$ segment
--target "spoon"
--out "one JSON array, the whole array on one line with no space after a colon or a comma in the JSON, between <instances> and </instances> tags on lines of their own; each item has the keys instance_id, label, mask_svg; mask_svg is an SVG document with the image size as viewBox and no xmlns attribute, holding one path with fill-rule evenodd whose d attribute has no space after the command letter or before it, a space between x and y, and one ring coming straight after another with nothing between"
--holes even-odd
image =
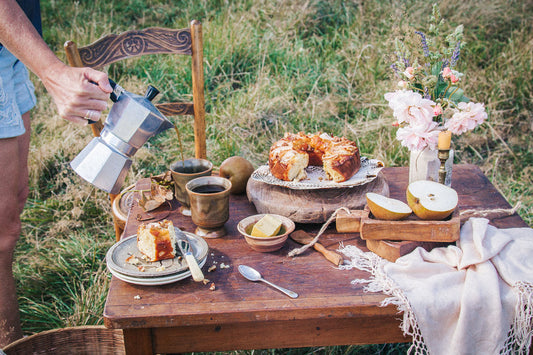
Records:
<instances>
[{"instance_id":1,"label":"spoon","mask_svg":"<svg viewBox=\"0 0 533 355\"><path fill-rule=\"evenodd\" d=\"M274 284L262 278L261 274L256 270L251 267L244 265L239 265L238 269L241 274L247 279L251 281L260 281L264 282L269 285L284 293L292 298L297 298L298 294L294 292Z\"/></svg>"}]
</instances>

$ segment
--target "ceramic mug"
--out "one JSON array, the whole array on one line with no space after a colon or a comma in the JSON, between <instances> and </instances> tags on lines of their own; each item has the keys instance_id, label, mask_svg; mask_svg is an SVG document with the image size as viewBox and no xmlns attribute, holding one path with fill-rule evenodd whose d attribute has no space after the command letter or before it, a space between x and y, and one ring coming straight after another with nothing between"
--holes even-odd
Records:
<instances>
[{"instance_id":1,"label":"ceramic mug","mask_svg":"<svg viewBox=\"0 0 533 355\"><path fill-rule=\"evenodd\" d=\"M188 182L196 178L204 176L211 176L213 165L210 161L203 159L191 158L173 163L170 167L172 178L174 182L174 194L176 199L181 205L180 210L183 215L191 216L189 197L185 187Z\"/></svg>"},{"instance_id":2,"label":"ceramic mug","mask_svg":"<svg viewBox=\"0 0 533 355\"><path fill-rule=\"evenodd\" d=\"M224 225L229 218L229 203L231 183L228 179L214 176L195 178L186 184L186 189L189 196L191 213L193 223L198 227L194 233L205 238L216 238L225 235Z\"/></svg>"}]
</instances>

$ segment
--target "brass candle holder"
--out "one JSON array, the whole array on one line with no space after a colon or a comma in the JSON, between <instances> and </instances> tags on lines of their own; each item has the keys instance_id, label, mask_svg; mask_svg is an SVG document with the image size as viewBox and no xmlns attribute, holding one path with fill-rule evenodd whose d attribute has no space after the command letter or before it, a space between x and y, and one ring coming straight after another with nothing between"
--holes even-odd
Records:
<instances>
[{"instance_id":1,"label":"brass candle holder","mask_svg":"<svg viewBox=\"0 0 533 355\"><path fill-rule=\"evenodd\" d=\"M445 164L448 159L450 155L450 149L439 149L438 152L438 159L440 160L439 177L439 183L444 184L446 180L447 174L445 166Z\"/></svg>"}]
</instances>

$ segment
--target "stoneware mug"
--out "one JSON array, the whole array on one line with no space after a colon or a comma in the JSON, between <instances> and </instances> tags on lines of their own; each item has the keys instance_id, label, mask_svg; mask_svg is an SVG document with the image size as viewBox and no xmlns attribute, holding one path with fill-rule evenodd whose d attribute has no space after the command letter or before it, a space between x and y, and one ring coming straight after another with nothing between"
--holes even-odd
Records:
<instances>
[{"instance_id":1,"label":"stoneware mug","mask_svg":"<svg viewBox=\"0 0 533 355\"><path fill-rule=\"evenodd\" d=\"M207 176L194 179L186 183L186 189L189 196L192 221L197 227L195 234L205 238L217 238L226 234L224 225L229 218L229 203L231 183L228 179L214 176Z\"/></svg>"},{"instance_id":2,"label":"stoneware mug","mask_svg":"<svg viewBox=\"0 0 533 355\"><path fill-rule=\"evenodd\" d=\"M203 176L211 176L213 165L210 161L203 159L191 158L173 163L170 167L172 178L174 182L174 194L177 201L181 204L180 211L183 215L191 216L189 197L185 187L188 182L196 178Z\"/></svg>"}]
</instances>

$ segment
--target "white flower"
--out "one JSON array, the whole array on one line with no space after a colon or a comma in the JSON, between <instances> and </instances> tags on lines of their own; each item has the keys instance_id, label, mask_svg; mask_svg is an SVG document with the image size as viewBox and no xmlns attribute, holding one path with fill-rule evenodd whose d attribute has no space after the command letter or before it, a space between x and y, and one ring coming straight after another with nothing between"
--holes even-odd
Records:
<instances>
[{"instance_id":1,"label":"white flower","mask_svg":"<svg viewBox=\"0 0 533 355\"><path fill-rule=\"evenodd\" d=\"M427 147L433 150L437 148L439 129L437 131L438 123L432 121L426 124L416 125L409 125L399 128L396 135L397 139L401 141L401 144L411 150L421 150Z\"/></svg>"},{"instance_id":2,"label":"white flower","mask_svg":"<svg viewBox=\"0 0 533 355\"><path fill-rule=\"evenodd\" d=\"M480 103L476 103L468 102L470 103L461 102L457 105L457 109L458 108L450 119L446 121L444 127L449 130L454 134L458 135L473 129L485 121L488 117L484 107L484 104Z\"/></svg>"},{"instance_id":3,"label":"white flower","mask_svg":"<svg viewBox=\"0 0 533 355\"><path fill-rule=\"evenodd\" d=\"M400 80L397 85L399 87L404 90L408 88L409 83L403 80Z\"/></svg>"},{"instance_id":4,"label":"white flower","mask_svg":"<svg viewBox=\"0 0 533 355\"><path fill-rule=\"evenodd\" d=\"M393 115L397 120L399 124L404 123L418 125L423 125L433 121L434 113L434 108L435 104L432 100L425 99L419 94L412 91L402 91L400 90L393 93L386 93L384 96L387 101L389 101L389 105L393 110Z\"/></svg>"}]
</instances>

